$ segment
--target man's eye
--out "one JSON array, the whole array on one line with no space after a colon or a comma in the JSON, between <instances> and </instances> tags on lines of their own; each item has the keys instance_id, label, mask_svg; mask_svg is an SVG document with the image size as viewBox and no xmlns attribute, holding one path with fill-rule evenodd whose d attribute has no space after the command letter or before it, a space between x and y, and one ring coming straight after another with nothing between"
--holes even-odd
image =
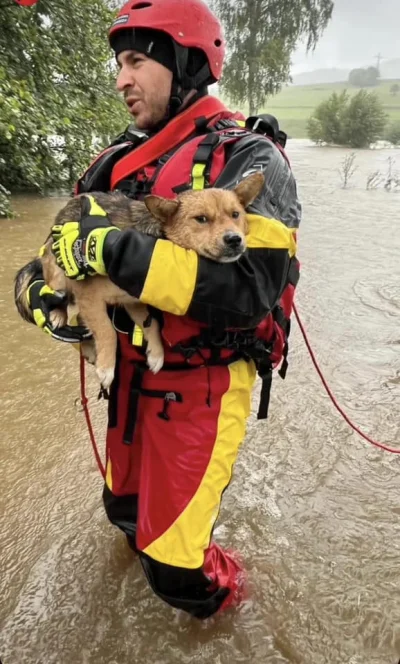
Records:
<instances>
[{"instance_id":1,"label":"man's eye","mask_svg":"<svg viewBox=\"0 0 400 664\"><path fill-rule=\"evenodd\" d=\"M198 223L204 224L208 222L208 220L206 216L204 215L198 215L200 216L196 216L195 219Z\"/></svg>"}]
</instances>

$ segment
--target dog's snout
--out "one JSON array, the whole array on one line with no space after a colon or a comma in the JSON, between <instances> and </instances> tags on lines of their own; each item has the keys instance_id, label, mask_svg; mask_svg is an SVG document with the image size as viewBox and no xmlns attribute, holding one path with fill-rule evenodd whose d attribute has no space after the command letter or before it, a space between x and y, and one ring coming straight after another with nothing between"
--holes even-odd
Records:
<instances>
[{"instance_id":1,"label":"dog's snout","mask_svg":"<svg viewBox=\"0 0 400 664\"><path fill-rule=\"evenodd\" d=\"M229 247L230 248L235 249L239 247L242 243L242 237L238 233L231 231L229 231L224 234L223 238L225 245Z\"/></svg>"}]
</instances>

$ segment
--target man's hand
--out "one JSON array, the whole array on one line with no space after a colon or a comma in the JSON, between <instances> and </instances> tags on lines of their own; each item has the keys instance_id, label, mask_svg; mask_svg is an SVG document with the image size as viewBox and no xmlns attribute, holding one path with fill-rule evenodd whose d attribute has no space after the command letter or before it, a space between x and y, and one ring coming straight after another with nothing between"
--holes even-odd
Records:
<instances>
[{"instance_id":1,"label":"man's hand","mask_svg":"<svg viewBox=\"0 0 400 664\"><path fill-rule=\"evenodd\" d=\"M53 309L66 307L66 296L59 292L55 291L45 284L44 279L38 279L29 286L27 292L27 297L35 324L55 339L69 343L79 343L92 338L91 332L86 328L82 326L73 326L67 325L57 328L52 325L50 318L50 314Z\"/></svg>"},{"instance_id":2,"label":"man's hand","mask_svg":"<svg viewBox=\"0 0 400 664\"><path fill-rule=\"evenodd\" d=\"M107 274L104 263L103 256L104 241L109 232L120 230L111 225L106 213L96 202L91 195L82 197L82 214L80 222L66 222L62 225L53 225L52 230L53 244L52 248L58 264L64 271L69 278L81 280L88 276Z\"/></svg>"}]
</instances>

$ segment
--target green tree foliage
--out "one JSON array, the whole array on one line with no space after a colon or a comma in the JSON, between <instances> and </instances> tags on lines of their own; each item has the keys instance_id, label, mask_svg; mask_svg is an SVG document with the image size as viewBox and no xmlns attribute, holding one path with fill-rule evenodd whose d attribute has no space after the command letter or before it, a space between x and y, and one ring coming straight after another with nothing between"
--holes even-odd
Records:
<instances>
[{"instance_id":1,"label":"green tree foliage","mask_svg":"<svg viewBox=\"0 0 400 664\"><path fill-rule=\"evenodd\" d=\"M395 122L390 125L387 130L385 137L385 139L391 143L396 146L400 146L400 122Z\"/></svg>"},{"instance_id":2,"label":"green tree foliage","mask_svg":"<svg viewBox=\"0 0 400 664\"><path fill-rule=\"evenodd\" d=\"M264 104L268 96L277 93L281 87L290 77L290 58L299 40L306 39L309 50L314 48L331 17L333 8L333 0L212 0L212 6L222 21L228 44L227 58L220 89L234 104L249 104L250 115L256 113Z\"/></svg>"},{"instance_id":3,"label":"green tree foliage","mask_svg":"<svg viewBox=\"0 0 400 664\"><path fill-rule=\"evenodd\" d=\"M370 66L372 67L364 68L354 69L350 72L349 77L349 82L352 86L361 88L368 87L374 87L378 85L380 76L379 71L376 67Z\"/></svg>"},{"instance_id":4,"label":"green tree foliage","mask_svg":"<svg viewBox=\"0 0 400 664\"><path fill-rule=\"evenodd\" d=\"M12 217L12 211L10 203L10 196L11 192L6 189L0 183L0 218L5 217Z\"/></svg>"},{"instance_id":5,"label":"green tree foliage","mask_svg":"<svg viewBox=\"0 0 400 664\"><path fill-rule=\"evenodd\" d=\"M7 189L43 192L47 189L70 187L89 162L95 153L124 127L126 120L122 102L118 98L115 89L112 55L107 43L107 32L115 14L105 0L41 0L33 7L22 7L11 0L1 0L0 23L0 184Z\"/></svg>"},{"instance_id":6,"label":"green tree foliage","mask_svg":"<svg viewBox=\"0 0 400 664\"><path fill-rule=\"evenodd\" d=\"M308 135L315 143L325 142L332 144L341 144L343 115L345 109L348 101L348 94L346 90L340 94L334 93L326 100L321 103L315 110L313 116L309 119L308 126Z\"/></svg>"},{"instance_id":7,"label":"green tree foliage","mask_svg":"<svg viewBox=\"0 0 400 664\"><path fill-rule=\"evenodd\" d=\"M345 91L339 95L335 93L327 100L321 103L315 110L308 122L308 135L314 142L319 143L323 142L355 148L365 148L383 136L387 120L382 104L375 93L360 90L357 94L351 96Z\"/></svg>"},{"instance_id":8,"label":"green tree foliage","mask_svg":"<svg viewBox=\"0 0 400 664\"><path fill-rule=\"evenodd\" d=\"M400 85L397 83L396 83L392 85L390 89L390 93L393 97L397 96L397 95L400 91Z\"/></svg>"}]
</instances>

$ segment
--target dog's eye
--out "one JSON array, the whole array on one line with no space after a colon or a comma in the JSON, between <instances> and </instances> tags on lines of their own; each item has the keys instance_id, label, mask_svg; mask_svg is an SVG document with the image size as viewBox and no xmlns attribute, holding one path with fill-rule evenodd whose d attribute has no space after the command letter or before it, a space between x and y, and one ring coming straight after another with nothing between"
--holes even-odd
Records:
<instances>
[{"instance_id":1,"label":"dog's eye","mask_svg":"<svg viewBox=\"0 0 400 664\"><path fill-rule=\"evenodd\" d=\"M232 218L234 219L238 219L240 216L240 212L236 211L233 211L232 214Z\"/></svg>"},{"instance_id":2,"label":"dog's eye","mask_svg":"<svg viewBox=\"0 0 400 664\"><path fill-rule=\"evenodd\" d=\"M196 216L195 219L198 223L204 224L208 222L208 220L206 216L204 215L198 215L200 216Z\"/></svg>"}]
</instances>

